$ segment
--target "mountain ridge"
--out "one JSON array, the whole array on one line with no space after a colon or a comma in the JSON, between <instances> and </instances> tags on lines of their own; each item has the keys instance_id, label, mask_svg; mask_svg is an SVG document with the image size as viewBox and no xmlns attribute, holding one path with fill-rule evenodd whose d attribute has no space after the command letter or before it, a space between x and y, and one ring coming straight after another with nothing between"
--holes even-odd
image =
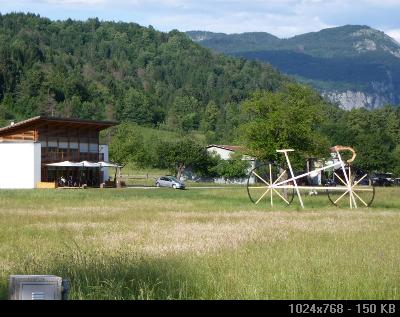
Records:
<instances>
[{"instance_id":1,"label":"mountain ridge","mask_svg":"<svg viewBox=\"0 0 400 317\"><path fill-rule=\"evenodd\" d=\"M189 31L185 32L190 38L196 42L206 42L211 41L207 47L222 51L233 53L243 51L248 51L248 48L237 48L233 50L227 50L222 46L218 48L219 43L213 40L235 41L239 41L239 44L246 44L247 39L261 40L266 37L269 41L257 44L264 49L271 49L270 44L277 44L276 49L286 49L292 45L299 45L314 44L316 38L325 43L318 43L318 45L324 44L331 48L341 48L346 46L340 45L338 41L352 39L356 40L353 54L368 51L374 51L380 49L400 58L400 43L383 32L372 28L366 25L346 25L337 27L324 29L318 31L305 33L286 38L280 38L268 32L250 32L226 34L227 33L215 33L207 31ZM369 46L370 42L362 43L362 37L369 37L365 40L377 39L386 42L378 47ZM338 56L346 56L342 50ZM304 48L299 47L299 50L304 52ZM319 56L311 52L310 55Z\"/></svg>"},{"instance_id":2,"label":"mountain ridge","mask_svg":"<svg viewBox=\"0 0 400 317\"><path fill-rule=\"evenodd\" d=\"M395 40L383 32L364 25L347 25L298 35L285 39L281 39L269 33L263 32L250 32L239 34L231 34L217 33L215 37L212 32L193 31L185 32L189 37L201 45L221 53L269 63L283 72L311 85L331 101L338 102L341 107L347 109L364 107L369 108L375 108L388 104L400 104L400 44ZM263 38L269 39L263 42Z\"/></svg>"}]
</instances>

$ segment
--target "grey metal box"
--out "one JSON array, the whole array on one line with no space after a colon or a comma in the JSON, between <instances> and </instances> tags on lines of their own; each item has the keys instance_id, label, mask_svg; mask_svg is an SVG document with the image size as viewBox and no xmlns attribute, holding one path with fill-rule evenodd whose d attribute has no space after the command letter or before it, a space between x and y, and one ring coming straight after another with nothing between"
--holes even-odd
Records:
<instances>
[{"instance_id":1,"label":"grey metal box","mask_svg":"<svg viewBox=\"0 0 400 317\"><path fill-rule=\"evenodd\" d=\"M49 275L11 275L9 279L9 298L12 300L62 300L62 278L60 277Z\"/></svg>"}]
</instances>

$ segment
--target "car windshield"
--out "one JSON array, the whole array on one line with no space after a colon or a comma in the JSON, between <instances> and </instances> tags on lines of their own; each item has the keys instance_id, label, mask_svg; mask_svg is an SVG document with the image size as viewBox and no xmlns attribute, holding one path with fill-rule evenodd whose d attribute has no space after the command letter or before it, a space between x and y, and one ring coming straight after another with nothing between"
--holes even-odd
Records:
<instances>
[{"instance_id":1,"label":"car windshield","mask_svg":"<svg viewBox=\"0 0 400 317\"><path fill-rule=\"evenodd\" d=\"M175 177L167 177L172 181L179 182Z\"/></svg>"}]
</instances>

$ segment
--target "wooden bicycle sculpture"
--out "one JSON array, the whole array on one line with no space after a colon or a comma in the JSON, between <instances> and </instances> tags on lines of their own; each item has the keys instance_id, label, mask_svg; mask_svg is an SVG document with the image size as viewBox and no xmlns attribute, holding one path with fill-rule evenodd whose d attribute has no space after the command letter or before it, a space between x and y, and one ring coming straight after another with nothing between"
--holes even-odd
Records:
<instances>
[{"instance_id":1,"label":"wooden bicycle sculpture","mask_svg":"<svg viewBox=\"0 0 400 317\"><path fill-rule=\"evenodd\" d=\"M331 152L336 153L337 161L325 166L300 175L295 176L293 172L288 153L295 150L289 149L277 150L277 152L285 154L288 170L281 167L273 163L269 163L258 166L250 172L247 183L247 190L249 198L256 205L265 200L273 206L274 197L288 205L292 202L296 192L303 209L304 205L299 189L318 190L323 190L327 192L328 197L332 204L339 206L344 206L349 204L350 208L356 208L360 206L367 207L372 204L375 194L375 189L368 173L364 173L356 169L351 166L356 156L355 150L350 147L337 145L331 148ZM332 178L327 186L299 186L297 182L301 179L317 175L320 171L332 170ZM350 151L352 156L347 162L347 166L343 160L340 151Z\"/></svg>"}]
</instances>

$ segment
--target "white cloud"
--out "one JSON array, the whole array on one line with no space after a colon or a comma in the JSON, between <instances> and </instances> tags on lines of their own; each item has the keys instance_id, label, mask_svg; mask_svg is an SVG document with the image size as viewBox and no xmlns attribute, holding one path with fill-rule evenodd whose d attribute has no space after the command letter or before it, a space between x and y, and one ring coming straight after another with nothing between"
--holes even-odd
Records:
<instances>
[{"instance_id":1,"label":"white cloud","mask_svg":"<svg viewBox=\"0 0 400 317\"><path fill-rule=\"evenodd\" d=\"M201 4L187 3L186 10L182 11L177 11L170 14L149 16L147 23L159 27L164 31L176 28L183 31L194 30L204 30L217 32L234 33L257 31L265 31L280 37L290 37L299 34L318 30L336 25L324 22L318 15L317 12L308 12L303 7L302 3L314 3L327 0L270 0L264 1L256 0L247 5L242 0L230 1L220 0L214 2L214 6L211 6L211 1L202 2ZM338 0L328 0L329 3Z\"/></svg>"},{"instance_id":2,"label":"white cloud","mask_svg":"<svg viewBox=\"0 0 400 317\"><path fill-rule=\"evenodd\" d=\"M366 4L380 6L390 7L393 6L399 7L400 5L400 4L399 0L363 0Z\"/></svg>"},{"instance_id":3,"label":"white cloud","mask_svg":"<svg viewBox=\"0 0 400 317\"><path fill-rule=\"evenodd\" d=\"M216 16L188 15L175 15L155 18L154 20L150 20L150 24L155 25L163 25L166 29L175 27L172 26L180 25L179 29L183 31L194 30L205 30L217 32L233 33L237 33L257 31L264 31L280 37L291 37L295 35L322 29L333 26L324 23L317 17L290 17L282 15L277 15L265 13L255 14L240 12L240 13Z\"/></svg>"},{"instance_id":4,"label":"white cloud","mask_svg":"<svg viewBox=\"0 0 400 317\"><path fill-rule=\"evenodd\" d=\"M12 0L0 0L1 13L16 11L32 12L54 19L65 19L69 17L75 19L86 19L90 17L98 16L101 20L110 20L134 22L144 25L152 25L157 29L164 31L175 29L185 31L194 29L230 33L237 33L253 31L265 31L280 37L289 37L307 32L316 31L326 28L348 24L364 24L387 32L399 42L399 37L397 32L400 28L400 21L396 12L400 12L400 0L360 0L356 1L340 0L196 0Z\"/></svg>"},{"instance_id":5,"label":"white cloud","mask_svg":"<svg viewBox=\"0 0 400 317\"><path fill-rule=\"evenodd\" d=\"M385 33L389 35L391 37L396 40L399 45L400 45L400 28L398 29L387 30Z\"/></svg>"},{"instance_id":6,"label":"white cloud","mask_svg":"<svg viewBox=\"0 0 400 317\"><path fill-rule=\"evenodd\" d=\"M83 5L87 6L96 5L102 4L102 5L107 3L107 0L46 0L46 2L50 5Z\"/></svg>"}]
</instances>

